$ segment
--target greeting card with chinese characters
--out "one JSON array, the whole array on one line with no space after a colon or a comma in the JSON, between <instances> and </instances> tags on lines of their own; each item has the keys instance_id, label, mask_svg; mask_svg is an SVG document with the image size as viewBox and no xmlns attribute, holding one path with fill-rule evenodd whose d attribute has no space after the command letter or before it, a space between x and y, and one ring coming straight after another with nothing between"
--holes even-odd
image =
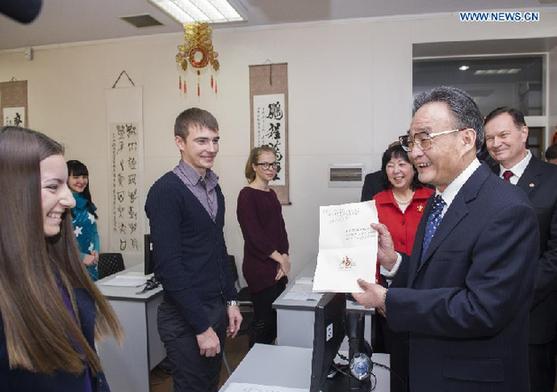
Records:
<instances>
[{"instance_id":1,"label":"greeting card with chinese characters","mask_svg":"<svg viewBox=\"0 0 557 392\"><path fill-rule=\"evenodd\" d=\"M374 281L376 268L377 250L377 233L369 224L378 222L377 213L374 200L366 202L327 206L320 206L320 218L319 249L313 287L313 291L326 292L341 292L346 293L363 292L357 283L357 279L363 279L367 281Z\"/></svg>"}]
</instances>

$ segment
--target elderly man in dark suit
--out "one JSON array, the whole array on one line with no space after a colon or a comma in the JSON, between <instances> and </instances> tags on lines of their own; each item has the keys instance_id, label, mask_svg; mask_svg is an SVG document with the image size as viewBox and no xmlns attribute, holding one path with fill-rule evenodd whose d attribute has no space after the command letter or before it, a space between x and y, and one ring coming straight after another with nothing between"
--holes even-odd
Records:
<instances>
[{"instance_id":1,"label":"elderly man in dark suit","mask_svg":"<svg viewBox=\"0 0 557 392\"><path fill-rule=\"evenodd\" d=\"M353 294L363 306L375 307L385 314L389 326L396 331L407 331L409 335L409 390L413 392L448 391L469 391L514 392L529 391L528 376L528 313L532 297L536 265L530 257L538 252L539 237L536 216L524 193L501 180L486 166L481 164L475 156L483 141L483 121L476 104L465 92L451 87L440 87L415 97L411 128L401 141L418 171L420 181L434 185L437 193L430 200L419 226L412 255L401 263L403 255L395 254L390 234L382 224L372 224L379 234L378 257L381 264L395 276L393 285L387 289L379 285L358 281L365 292Z\"/></svg>"},{"instance_id":2,"label":"elderly man in dark suit","mask_svg":"<svg viewBox=\"0 0 557 392\"><path fill-rule=\"evenodd\" d=\"M484 125L487 149L494 160L498 163L494 168L497 175L524 191L537 214L540 233L540 253L531 257L532 262L537 260L538 268L535 284L534 298L530 308L530 325L529 348L530 376L531 390L538 392L553 392L555 379L555 345L557 322L557 167L534 157L527 148L528 130L522 113L515 109L507 107L499 107L486 116Z\"/></svg>"}]
</instances>

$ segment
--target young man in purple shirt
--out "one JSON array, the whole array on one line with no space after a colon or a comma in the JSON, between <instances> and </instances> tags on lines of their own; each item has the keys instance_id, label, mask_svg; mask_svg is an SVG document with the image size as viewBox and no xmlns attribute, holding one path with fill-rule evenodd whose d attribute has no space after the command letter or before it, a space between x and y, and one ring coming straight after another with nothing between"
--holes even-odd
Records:
<instances>
[{"instance_id":1,"label":"young man in purple shirt","mask_svg":"<svg viewBox=\"0 0 557 392\"><path fill-rule=\"evenodd\" d=\"M145 210L149 219L153 250L155 274L163 285L164 299L158 310L158 329L172 366L172 372L175 392L189 391L216 391L222 359L225 336L235 337L239 329L242 319L236 300L236 290L227 266L227 254L223 231L225 204L216 174L211 169L219 149L219 130L217 120L208 112L198 108L189 108L177 117L174 130L176 144L182 156L179 164L156 181L148 193Z\"/></svg>"}]
</instances>

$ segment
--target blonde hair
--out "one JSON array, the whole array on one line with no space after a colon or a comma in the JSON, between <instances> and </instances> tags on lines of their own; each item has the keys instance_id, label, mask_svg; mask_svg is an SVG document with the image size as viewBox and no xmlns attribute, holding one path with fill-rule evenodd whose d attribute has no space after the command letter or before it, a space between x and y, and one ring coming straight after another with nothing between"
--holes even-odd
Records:
<instances>
[{"instance_id":1,"label":"blonde hair","mask_svg":"<svg viewBox=\"0 0 557 392\"><path fill-rule=\"evenodd\" d=\"M246 163L245 170L245 176L249 184L255 180L256 176L255 170L253 169L253 165L258 163L259 156L264 152L269 152L273 154L276 158L277 154L275 149L273 147L266 145L261 145L263 146L256 147L251 150Z\"/></svg>"},{"instance_id":2,"label":"blonde hair","mask_svg":"<svg viewBox=\"0 0 557 392\"><path fill-rule=\"evenodd\" d=\"M88 365L94 374L101 370L100 359L87 341L79 325L64 304L61 293L62 287L66 288L74 308L75 316L79 317L75 304L74 288L84 289L95 303L96 315L95 335L99 337L111 334L121 341L123 336L121 327L111 307L87 274L80 260L71 222L69 210L63 214L59 234L53 237L44 237L40 174L40 162L51 155L63 155L63 146L43 134L24 128L6 127L0 129L0 187L3 191L0 217L0 309L10 367L48 374L58 371L81 374Z\"/></svg>"}]
</instances>

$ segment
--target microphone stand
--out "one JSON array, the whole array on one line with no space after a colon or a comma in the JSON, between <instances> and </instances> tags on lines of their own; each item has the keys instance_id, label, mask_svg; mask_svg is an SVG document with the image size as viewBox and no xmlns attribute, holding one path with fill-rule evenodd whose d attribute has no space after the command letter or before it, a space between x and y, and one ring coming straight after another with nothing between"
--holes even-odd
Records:
<instances>
[{"instance_id":1,"label":"microphone stand","mask_svg":"<svg viewBox=\"0 0 557 392\"><path fill-rule=\"evenodd\" d=\"M349 344L349 362L353 360L355 354L359 353L367 355L364 345L364 331L365 323L364 314L360 312L348 312L346 315L346 332ZM354 392L359 392L370 391L371 383L369 376L365 379L360 381L355 376L349 378L349 391ZM369 369L370 373L371 369Z\"/></svg>"}]
</instances>

